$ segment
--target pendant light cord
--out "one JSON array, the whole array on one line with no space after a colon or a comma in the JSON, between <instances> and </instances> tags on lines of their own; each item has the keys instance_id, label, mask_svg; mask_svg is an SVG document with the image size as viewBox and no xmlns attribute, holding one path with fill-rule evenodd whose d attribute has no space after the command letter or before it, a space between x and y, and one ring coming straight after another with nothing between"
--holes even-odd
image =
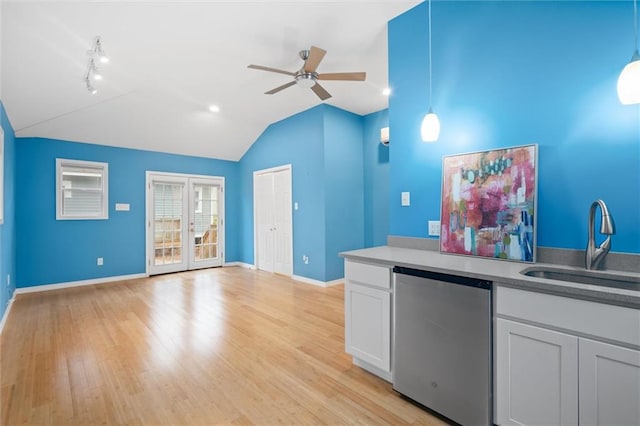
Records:
<instances>
[{"instance_id":1,"label":"pendant light cord","mask_svg":"<svg viewBox=\"0 0 640 426\"><path fill-rule=\"evenodd\" d=\"M429 54L429 102L432 106L432 45L431 41L432 35L431 12L431 0L428 0L428 20Z\"/></svg>"},{"instance_id":2,"label":"pendant light cord","mask_svg":"<svg viewBox=\"0 0 640 426\"><path fill-rule=\"evenodd\" d=\"M637 0L634 0L634 46L637 53L638 50L638 17L637 4Z\"/></svg>"}]
</instances>

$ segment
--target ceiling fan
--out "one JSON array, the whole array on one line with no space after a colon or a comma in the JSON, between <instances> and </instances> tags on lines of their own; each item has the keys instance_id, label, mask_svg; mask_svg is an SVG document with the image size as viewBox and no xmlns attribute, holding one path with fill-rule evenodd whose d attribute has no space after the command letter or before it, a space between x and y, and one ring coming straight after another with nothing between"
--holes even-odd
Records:
<instances>
[{"instance_id":1,"label":"ceiling fan","mask_svg":"<svg viewBox=\"0 0 640 426\"><path fill-rule=\"evenodd\" d=\"M301 87L309 88L322 100L326 100L332 96L317 82L318 80L359 81L364 81L366 77L366 72L328 73L317 73L316 70L319 64L325 55L326 51L312 45L309 50L303 50L298 53L304 63L300 70L294 72L258 65L248 65L248 68L278 73L293 76L294 80L264 93L271 95L296 84Z\"/></svg>"}]
</instances>

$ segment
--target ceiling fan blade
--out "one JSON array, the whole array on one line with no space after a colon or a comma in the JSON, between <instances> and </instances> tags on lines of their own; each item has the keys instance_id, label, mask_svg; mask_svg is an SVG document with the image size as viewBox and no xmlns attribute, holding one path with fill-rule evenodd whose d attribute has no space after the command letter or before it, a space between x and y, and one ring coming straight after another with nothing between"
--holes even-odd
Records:
<instances>
[{"instance_id":1,"label":"ceiling fan blade","mask_svg":"<svg viewBox=\"0 0 640 426\"><path fill-rule=\"evenodd\" d=\"M295 80L275 88L269 91L265 92L265 94L270 94L268 95L274 94L291 86L295 84L296 84Z\"/></svg>"},{"instance_id":2,"label":"ceiling fan blade","mask_svg":"<svg viewBox=\"0 0 640 426\"><path fill-rule=\"evenodd\" d=\"M366 77L366 72L350 72L346 73L326 73L318 74L318 80L332 80L355 81L364 81Z\"/></svg>"},{"instance_id":3,"label":"ceiling fan blade","mask_svg":"<svg viewBox=\"0 0 640 426\"><path fill-rule=\"evenodd\" d=\"M277 73L286 74L286 75L295 76L295 73L284 70L282 70L274 68L264 66L256 65L250 64L252 65L248 65L248 68L266 71Z\"/></svg>"},{"instance_id":4,"label":"ceiling fan blade","mask_svg":"<svg viewBox=\"0 0 640 426\"><path fill-rule=\"evenodd\" d=\"M315 72L319 64L325 55L326 51L315 46L311 46L308 57L304 65L304 71L308 73Z\"/></svg>"},{"instance_id":5,"label":"ceiling fan blade","mask_svg":"<svg viewBox=\"0 0 640 426\"><path fill-rule=\"evenodd\" d=\"M323 87L316 83L315 85L311 87L311 90L323 101L331 97L332 95L327 92Z\"/></svg>"}]
</instances>

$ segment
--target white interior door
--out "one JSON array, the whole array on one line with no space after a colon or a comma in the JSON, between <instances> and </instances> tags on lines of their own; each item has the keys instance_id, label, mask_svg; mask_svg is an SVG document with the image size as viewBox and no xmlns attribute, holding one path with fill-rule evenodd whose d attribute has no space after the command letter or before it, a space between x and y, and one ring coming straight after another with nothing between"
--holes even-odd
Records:
<instances>
[{"instance_id":1,"label":"white interior door","mask_svg":"<svg viewBox=\"0 0 640 426\"><path fill-rule=\"evenodd\" d=\"M224 262L224 178L211 178L196 176L147 172L147 273L151 275L217 266L221 266Z\"/></svg>"},{"instance_id":2,"label":"white interior door","mask_svg":"<svg viewBox=\"0 0 640 426\"><path fill-rule=\"evenodd\" d=\"M261 270L291 276L293 272L292 261L292 217L291 166L283 167L254 172L254 195L255 251L256 267Z\"/></svg>"},{"instance_id":3,"label":"white interior door","mask_svg":"<svg viewBox=\"0 0 640 426\"><path fill-rule=\"evenodd\" d=\"M274 272L285 275L292 275L292 255L291 251L292 239L292 217L291 170L289 169L273 172L273 198L274 202L273 206L274 212L273 216L274 230Z\"/></svg>"},{"instance_id":4,"label":"white interior door","mask_svg":"<svg viewBox=\"0 0 640 426\"><path fill-rule=\"evenodd\" d=\"M255 220L257 223L256 229L257 237L257 256L256 260L258 269L270 272L274 272L274 220L275 200L273 196L273 177L272 173L264 173L256 176L254 180L254 189L255 207L256 215Z\"/></svg>"}]
</instances>

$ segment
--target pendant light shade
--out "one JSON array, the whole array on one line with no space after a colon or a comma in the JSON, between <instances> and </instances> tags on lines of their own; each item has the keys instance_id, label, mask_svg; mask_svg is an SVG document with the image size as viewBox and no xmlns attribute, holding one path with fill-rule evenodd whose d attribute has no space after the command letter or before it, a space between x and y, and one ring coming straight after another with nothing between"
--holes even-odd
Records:
<instances>
[{"instance_id":1,"label":"pendant light shade","mask_svg":"<svg viewBox=\"0 0 640 426\"><path fill-rule=\"evenodd\" d=\"M638 23L637 0L634 0L634 53L629 63L623 69L618 79L617 86L617 91L620 102L625 105L640 104L640 55L638 51Z\"/></svg>"},{"instance_id":2,"label":"pendant light shade","mask_svg":"<svg viewBox=\"0 0 640 426\"><path fill-rule=\"evenodd\" d=\"M617 86L618 97L621 103L625 105L640 104L640 56L636 50L631 61L623 69L618 79Z\"/></svg>"},{"instance_id":3,"label":"pendant light shade","mask_svg":"<svg viewBox=\"0 0 640 426\"><path fill-rule=\"evenodd\" d=\"M440 122L438 117L430 108L428 113L425 116L422 122L421 129L421 137L424 142L434 142L438 140L440 131Z\"/></svg>"},{"instance_id":4,"label":"pendant light shade","mask_svg":"<svg viewBox=\"0 0 640 426\"><path fill-rule=\"evenodd\" d=\"M430 106L428 112L423 119L421 126L421 137L423 142L435 142L438 140L440 131L440 123L439 119ZM431 33L432 29L431 18L431 0L428 0L428 48L429 48L428 52L429 62L428 66L429 70L429 99L430 105L432 98L432 52Z\"/></svg>"}]
</instances>

